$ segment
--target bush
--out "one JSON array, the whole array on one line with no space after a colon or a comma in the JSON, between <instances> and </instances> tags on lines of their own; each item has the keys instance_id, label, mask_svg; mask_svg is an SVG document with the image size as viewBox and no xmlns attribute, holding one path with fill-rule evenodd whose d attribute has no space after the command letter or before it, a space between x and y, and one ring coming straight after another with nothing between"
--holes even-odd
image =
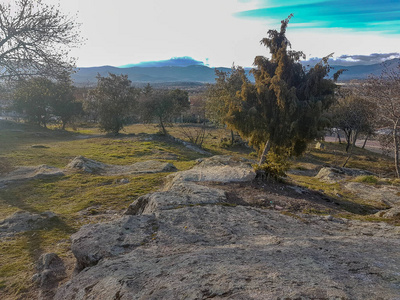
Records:
<instances>
[{"instance_id":1,"label":"bush","mask_svg":"<svg viewBox=\"0 0 400 300\"><path fill-rule=\"evenodd\" d=\"M256 171L260 171L264 172L267 179L271 178L277 180L278 180L282 177L286 177L286 171L288 171L290 167L290 163L288 161L287 156L283 155L279 155L275 153L271 152L269 152L267 156L267 159L265 163L260 166L258 165L255 166Z\"/></svg>"}]
</instances>

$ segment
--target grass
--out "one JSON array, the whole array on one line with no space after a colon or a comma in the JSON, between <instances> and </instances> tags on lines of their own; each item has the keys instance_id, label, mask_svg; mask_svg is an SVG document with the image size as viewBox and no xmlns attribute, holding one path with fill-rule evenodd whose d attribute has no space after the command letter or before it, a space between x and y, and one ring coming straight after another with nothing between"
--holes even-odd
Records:
<instances>
[{"instance_id":1,"label":"grass","mask_svg":"<svg viewBox=\"0 0 400 300\"><path fill-rule=\"evenodd\" d=\"M28 298L33 288L31 277L35 272L35 264L41 253L54 252L62 256L71 256L69 248L69 236L83 225L92 222L91 217L101 215L109 211L121 212L140 196L156 190L161 186L167 173L117 176L104 176L81 173L77 173L55 178L28 181L0 189L0 221L17 211L24 210L34 213L49 211L55 212L59 216L42 228L18 234L11 238L5 238L0 243L0 293L3 299ZM28 166L45 164L62 168L73 158L80 155L109 164L124 165L146 160L156 160L173 163L179 170L190 169L195 163L195 159L203 156L184 148L182 144L174 142L169 137L157 136L149 136L140 133L155 133L154 128L149 127L145 131L143 126L134 127L119 136L107 136L91 128L80 129L76 132L65 132L27 125L0 121L0 173L6 173L16 166ZM121 184L121 179L127 179L128 183ZM81 138L82 133L88 135L88 138Z\"/></svg>"},{"instance_id":2,"label":"grass","mask_svg":"<svg viewBox=\"0 0 400 300\"><path fill-rule=\"evenodd\" d=\"M37 259L42 253L54 252L63 257L71 257L69 237L83 225L95 221L107 212L121 212L140 196L161 188L166 173L118 176L103 176L91 174L76 173L56 178L28 181L0 190L0 220L21 209L34 213L51 211L57 214L57 218L51 219L39 229L18 234L11 238L5 238L0 241L0 293L3 299L28 298L34 286L31 281ZM28 166L45 164L56 167L63 168L70 160L79 155L108 164L125 165L146 160L156 160L173 163L179 170L189 169L196 164L195 160L204 156L189 150L168 137L157 135L158 128L150 125L129 125L119 136L108 136L89 126L82 126L73 131L52 130L24 124L0 121L0 174L8 172L16 166ZM350 193L344 191L339 183L327 184L310 176L290 174L288 181L320 192L331 198L347 211L343 216L350 218L379 221L383 220L368 214L379 208ZM319 168L324 165L340 165L345 159L344 145L326 143L325 150L317 150L310 147L304 156L292 162L293 168L299 171L307 171ZM231 147L221 147L221 141L230 138L230 131L223 129L209 129L203 144L204 149L215 155L229 155L251 159L257 158L253 149L241 146ZM380 175L392 174L392 162L384 156L356 148L348 167L366 169ZM384 180L377 176L364 176L354 180L369 184L387 184L400 185L398 180ZM178 127L170 127L170 134L181 139L185 138ZM328 212L310 210L303 213L323 215ZM128 183L121 183L121 179L127 179Z\"/></svg>"}]
</instances>

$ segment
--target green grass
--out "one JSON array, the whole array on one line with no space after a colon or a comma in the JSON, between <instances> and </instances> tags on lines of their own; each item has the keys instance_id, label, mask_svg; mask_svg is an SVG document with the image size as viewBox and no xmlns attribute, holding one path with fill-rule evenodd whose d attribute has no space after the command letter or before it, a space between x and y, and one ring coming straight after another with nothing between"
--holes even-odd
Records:
<instances>
[{"instance_id":1,"label":"green grass","mask_svg":"<svg viewBox=\"0 0 400 300\"><path fill-rule=\"evenodd\" d=\"M63 257L71 257L69 237L83 225L94 221L92 217L103 216L110 211L121 212L140 196L160 188L167 173L136 175L114 176L105 176L81 173L70 173L65 176L42 180L31 180L0 190L0 220L17 211L24 210L35 213L51 211L57 214L57 218L52 219L41 228L23 233L0 241L0 293L4 299L28 298L33 288L31 277L34 273L37 259L42 253L54 252ZM73 158L80 155L108 164L125 165L147 160L156 160L173 163L179 170L187 170L196 164L195 160L204 156L189 150L168 137L157 135L158 128L151 125L133 125L126 127L119 136L109 136L102 133L96 128L83 125L75 130L63 131L46 129L31 125L0 121L0 173L6 173L16 166L32 166L44 164L62 168ZM353 194L344 192L339 183L335 184L326 184L312 177L303 175L290 175L289 181L323 193L335 200L346 212L341 216L365 220L383 220L369 215L376 207ZM298 171L307 171L325 165L341 165L346 158L343 145L328 143L323 151L310 148L304 156L293 161L293 167ZM215 155L229 155L251 159L258 159L253 149L246 147L221 147L221 140L230 139L230 131L223 129L208 129L203 148ZM379 175L393 172L392 162L383 156L357 148L347 167L366 169ZM378 177L364 177L356 179L369 184L387 184L400 185L398 179L383 180ZM168 128L171 135L184 140L184 136L177 126ZM329 212L310 210L303 213L323 215ZM120 179L129 179L128 183L122 184Z\"/></svg>"},{"instance_id":2,"label":"green grass","mask_svg":"<svg viewBox=\"0 0 400 300\"><path fill-rule=\"evenodd\" d=\"M69 248L69 236L83 225L92 222L91 217L105 214L108 210L121 212L140 196L156 190L160 188L167 173L117 176L104 176L81 173L77 173L55 178L29 181L9 186L5 189L0 189L0 219L4 219L20 209L35 213L51 211L57 214L57 218L46 223L43 228L18 234L0 242L0 292L5 299L28 298L33 287L30 277L34 274L36 261L42 253L54 252L62 256L71 256ZM85 128L76 132L65 132L47 129L29 125L0 121L0 173L6 173L16 166L32 166L44 164L62 168L66 166L70 160L79 155L109 164L126 165L145 160L156 160L173 163L180 171L191 168L202 155L189 150L179 143L173 142L169 137L143 135L143 126L131 127L135 130L116 136L99 135L98 129ZM80 134L88 134L89 138L80 138ZM120 179L129 179L128 183L122 184ZM149 134L154 132L147 130Z\"/></svg>"}]
</instances>

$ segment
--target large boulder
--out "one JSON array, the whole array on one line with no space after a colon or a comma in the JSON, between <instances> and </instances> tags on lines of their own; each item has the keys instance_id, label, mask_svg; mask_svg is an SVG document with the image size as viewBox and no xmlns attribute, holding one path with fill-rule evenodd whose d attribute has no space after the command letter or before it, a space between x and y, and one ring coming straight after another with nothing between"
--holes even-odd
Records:
<instances>
[{"instance_id":1,"label":"large boulder","mask_svg":"<svg viewBox=\"0 0 400 300\"><path fill-rule=\"evenodd\" d=\"M72 249L77 261L78 273L57 291L54 299L208 299L278 299L396 299L400 293L400 258L396 251L400 245L400 228L382 223L372 223L304 215L285 215L273 210L230 204L223 190L196 184L198 177L181 177L179 172L164 190L141 197L130 206L125 215L118 220L106 223L86 225L72 237ZM206 172L211 168L234 168L251 169L246 163L221 157L203 161L195 168L196 172Z\"/></svg>"},{"instance_id":2,"label":"large boulder","mask_svg":"<svg viewBox=\"0 0 400 300\"><path fill-rule=\"evenodd\" d=\"M177 182L187 181L200 182L249 182L255 179L256 173L248 160L240 159L236 159L230 156L216 156L204 159L199 161L199 164L189 170L176 173L168 176L168 181L167 188L173 185Z\"/></svg>"}]
</instances>

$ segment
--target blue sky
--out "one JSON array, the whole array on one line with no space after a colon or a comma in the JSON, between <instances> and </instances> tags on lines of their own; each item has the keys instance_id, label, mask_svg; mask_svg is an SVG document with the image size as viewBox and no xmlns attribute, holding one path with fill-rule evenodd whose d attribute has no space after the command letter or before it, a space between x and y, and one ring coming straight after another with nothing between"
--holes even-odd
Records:
<instances>
[{"instance_id":1,"label":"blue sky","mask_svg":"<svg viewBox=\"0 0 400 300\"><path fill-rule=\"evenodd\" d=\"M295 17L291 22L298 29L327 28L337 28L350 29L356 31L375 31L390 34L400 34L400 0L350 0L288 0L284 1L270 0L258 1L259 8L254 9L237 13L236 17L262 20L269 19L281 19L285 16L293 13Z\"/></svg>"},{"instance_id":2,"label":"blue sky","mask_svg":"<svg viewBox=\"0 0 400 300\"><path fill-rule=\"evenodd\" d=\"M61 10L72 15L77 13L77 18L81 25L82 34L87 40L86 44L71 53L78 58L77 64L82 67L107 65L120 66L148 61L167 60L173 57L189 57L216 67L221 66L230 67L233 63L250 68L256 55L268 55L268 51L260 45L260 41L266 34L269 29L279 29L281 20L293 13L287 33L294 49L304 51L308 58L322 57L333 52L335 57L341 61L361 61L365 63L378 62L384 58L397 57L400 50L400 0L335 0L200 0L42 0L48 3L60 5Z\"/></svg>"}]
</instances>

